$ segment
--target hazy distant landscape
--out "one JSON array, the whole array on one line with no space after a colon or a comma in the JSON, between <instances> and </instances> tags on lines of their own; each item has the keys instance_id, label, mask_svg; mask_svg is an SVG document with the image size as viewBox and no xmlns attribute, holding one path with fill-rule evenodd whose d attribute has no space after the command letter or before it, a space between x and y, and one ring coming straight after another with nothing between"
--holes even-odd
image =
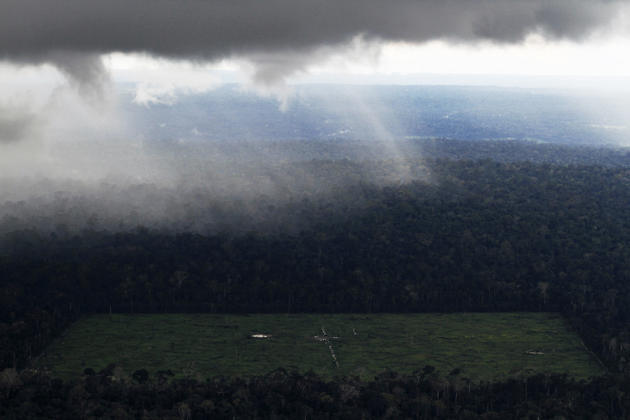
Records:
<instances>
[{"instance_id":1,"label":"hazy distant landscape","mask_svg":"<svg viewBox=\"0 0 630 420\"><path fill-rule=\"evenodd\" d=\"M254 141L271 141L358 140L370 143L404 139L521 140L544 143L601 146L622 146L630 144L630 131L625 110L628 104L621 94L582 91L472 86L393 86L305 85L293 87L284 107L276 98L265 98L236 85L227 85L203 94L188 95L177 99L174 103L140 105L134 102L133 89L120 87L125 115L133 122L135 135L150 143L158 141L181 141L219 140L223 142Z\"/></svg>"}]
</instances>

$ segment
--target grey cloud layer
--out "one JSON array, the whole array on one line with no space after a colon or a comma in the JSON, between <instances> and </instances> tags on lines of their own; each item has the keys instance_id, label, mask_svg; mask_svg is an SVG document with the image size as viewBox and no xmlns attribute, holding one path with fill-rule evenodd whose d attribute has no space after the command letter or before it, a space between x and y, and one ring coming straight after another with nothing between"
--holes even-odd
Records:
<instances>
[{"instance_id":1,"label":"grey cloud layer","mask_svg":"<svg viewBox=\"0 0 630 420\"><path fill-rule=\"evenodd\" d=\"M49 54L59 51L102 53L114 51L141 51L163 56L206 59L213 59L234 54L243 55L255 53L299 52L342 43L359 34L378 39L421 41L439 38L468 41L489 40L514 43L533 31L541 31L551 37L579 38L608 23L622 2L601 0L416 0L173 0L2 0L0 7L0 54L9 59L27 61L54 60Z\"/></svg>"}]
</instances>

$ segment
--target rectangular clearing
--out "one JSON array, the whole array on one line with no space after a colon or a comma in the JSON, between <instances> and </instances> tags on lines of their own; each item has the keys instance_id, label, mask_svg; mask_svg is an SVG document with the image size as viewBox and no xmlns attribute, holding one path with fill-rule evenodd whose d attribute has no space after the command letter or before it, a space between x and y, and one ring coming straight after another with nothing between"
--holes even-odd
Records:
<instances>
[{"instance_id":1,"label":"rectangular clearing","mask_svg":"<svg viewBox=\"0 0 630 420\"><path fill-rule=\"evenodd\" d=\"M51 345L34 365L48 368L63 378L77 377L88 366L97 371L112 363L119 365L128 373L144 368L152 374L160 370L170 369L177 377L189 376L203 378L218 375L240 376L265 374L278 367L303 372L310 370L329 378L338 375L359 375L366 380L387 369L407 374L431 364L444 376L456 368L462 368L461 376L475 380L491 380L536 373L566 373L577 378L585 378L602 374L603 370L574 333L568 330L561 316L547 313L456 313L452 314L311 314L283 315L273 314L239 315L191 314L95 315L81 319ZM330 343L340 366L331 357ZM328 335L323 339L322 326ZM253 338L257 334L271 336Z\"/></svg>"}]
</instances>

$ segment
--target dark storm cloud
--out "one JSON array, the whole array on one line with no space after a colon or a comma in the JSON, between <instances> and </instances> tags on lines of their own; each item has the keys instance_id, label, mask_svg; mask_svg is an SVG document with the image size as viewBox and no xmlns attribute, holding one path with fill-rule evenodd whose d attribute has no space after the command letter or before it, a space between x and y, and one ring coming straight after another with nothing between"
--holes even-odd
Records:
<instances>
[{"instance_id":1,"label":"dark storm cloud","mask_svg":"<svg viewBox=\"0 0 630 420\"><path fill-rule=\"evenodd\" d=\"M500 42L517 42L529 33L540 32L552 38L580 38L609 23L622 2L601 0L393 0L53 0L3 0L0 4L0 56L10 60L29 62L52 62L80 83L98 77L100 64L94 58L97 54L111 52L144 52L165 57L211 60L235 55L249 57L255 63L259 60L263 73L261 79L273 79L274 74L300 69L300 61L308 61L310 54L322 48L340 45L360 34L367 39L419 42L436 39L470 42L485 40ZM87 53L88 59L67 61L60 58L63 54Z\"/></svg>"},{"instance_id":2,"label":"dark storm cloud","mask_svg":"<svg viewBox=\"0 0 630 420\"><path fill-rule=\"evenodd\" d=\"M92 52L68 51L56 51L50 53L45 56L45 60L54 65L65 75L73 80L82 96L98 100L105 94L102 90L105 83L109 80L107 72L103 63L99 55Z\"/></svg>"}]
</instances>

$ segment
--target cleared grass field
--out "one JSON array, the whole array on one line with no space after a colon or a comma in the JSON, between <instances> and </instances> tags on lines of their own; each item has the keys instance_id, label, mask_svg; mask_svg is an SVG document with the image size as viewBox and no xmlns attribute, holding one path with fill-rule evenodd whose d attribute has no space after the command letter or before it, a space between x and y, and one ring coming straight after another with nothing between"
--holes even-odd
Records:
<instances>
[{"instance_id":1,"label":"cleared grass field","mask_svg":"<svg viewBox=\"0 0 630 420\"><path fill-rule=\"evenodd\" d=\"M47 349L35 364L40 367L47 367L62 378L77 377L87 367L99 370L114 362L129 373L142 368L151 372L169 369L178 377L189 376L205 378L216 375L246 375L265 374L278 367L304 372L311 370L325 377L340 375L357 375L367 379L387 369L407 374L431 364L444 376L457 367L462 369L461 375L474 381L499 379L511 376L536 373L566 373L579 379L602 374L603 370L574 333L570 332L559 315L539 313L456 313L452 314L370 314L228 315L193 314L96 315L81 319ZM326 331L339 364L335 365L327 342L314 337L322 335L322 326ZM271 338L252 338L252 334L269 334Z\"/></svg>"}]
</instances>

